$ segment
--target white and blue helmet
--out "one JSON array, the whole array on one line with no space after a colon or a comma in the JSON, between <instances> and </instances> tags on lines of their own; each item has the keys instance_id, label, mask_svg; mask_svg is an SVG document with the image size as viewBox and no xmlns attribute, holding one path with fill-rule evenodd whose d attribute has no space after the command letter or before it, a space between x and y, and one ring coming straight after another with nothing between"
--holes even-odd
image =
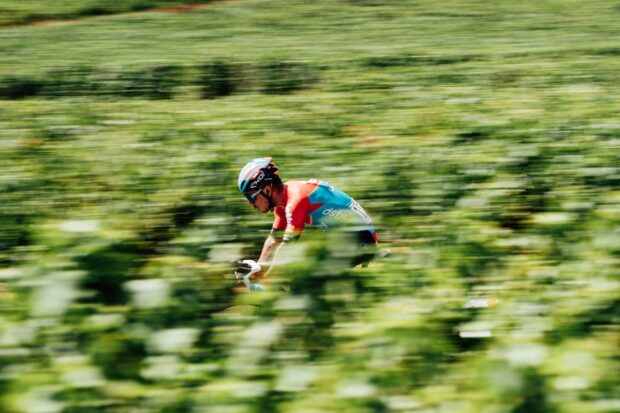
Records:
<instances>
[{"instance_id":1,"label":"white and blue helmet","mask_svg":"<svg viewBox=\"0 0 620 413\"><path fill-rule=\"evenodd\" d=\"M251 196L272 182L273 178L278 172L278 168L272 161L272 157L265 157L263 158L257 158L250 161L242 168L238 178L238 187L241 193L243 193L250 202L255 203L255 196Z\"/></svg>"}]
</instances>

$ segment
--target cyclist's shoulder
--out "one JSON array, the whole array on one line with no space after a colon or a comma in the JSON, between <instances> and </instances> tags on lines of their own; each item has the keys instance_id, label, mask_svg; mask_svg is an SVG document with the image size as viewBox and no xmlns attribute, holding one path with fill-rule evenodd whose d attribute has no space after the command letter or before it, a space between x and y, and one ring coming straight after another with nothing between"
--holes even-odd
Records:
<instances>
[{"instance_id":1,"label":"cyclist's shoulder","mask_svg":"<svg viewBox=\"0 0 620 413\"><path fill-rule=\"evenodd\" d=\"M350 196L343 191L335 187L326 181L318 179L310 179L308 180L297 180L287 181L285 185L287 189L288 199L293 201L306 198L317 199L317 197L321 199L326 197L331 199L335 198L347 200L353 200Z\"/></svg>"},{"instance_id":2,"label":"cyclist's shoulder","mask_svg":"<svg viewBox=\"0 0 620 413\"><path fill-rule=\"evenodd\" d=\"M314 179L309 180L293 180L285 182L285 185L289 199L303 198L308 196L317 188L321 181Z\"/></svg>"},{"instance_id":3,"label":"cyclist's shoulder","mask_svg":"<svg viewBox=\"0 0 620 413\"><path fill-rule=\"evenodd\" d=\"M314 179L300 180L289 180L284 183L287 187L291 187L298 188L309 186L315 186L320 184L324 181L317 179L312 178Z\"/></svg>"},{"instance_id":4,"label":"cyclist's shoulder","mask_svg":"<svg viewBox=\"0 0 620 413\"><path fill-rule=\"evenodd\" d=\"M289 180L283 183L288 188L292 188L294 189L298 188L307 182L309 181L301 180Z\"/></svg>"},{"instance_id":5,"label":"cyclist's shoulder","mask_svg":"<svg viewBox=\"0 0 620 413\"><path fill-rule=\"evenodd\" d=\"M292 180L284 183L286 192L286 207L291 209L303 206L307 206L310 202L310 196L319 186L311 180Z\"/></svg>"}]
</instances>

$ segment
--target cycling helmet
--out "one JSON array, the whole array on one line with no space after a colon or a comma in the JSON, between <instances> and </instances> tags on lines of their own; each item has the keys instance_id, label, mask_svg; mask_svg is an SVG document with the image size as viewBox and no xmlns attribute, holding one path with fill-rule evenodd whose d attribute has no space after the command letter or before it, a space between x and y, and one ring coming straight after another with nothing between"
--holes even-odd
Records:
<instances>
[{"instance_id":1,"label":"cycling helmet","mask_svg":"<svg viewBox=\"0 0 620 413\"><path fill-rule=\"evenodd\" d=\"M256 198L251 195L271 183L278 170L277 166L273 163L271 157L266 157L264 158L257 158L250 161L244 166L239 175L238 180L238 188L246 197L250 202L254 203Z\"/></svg>"}]
</instances>

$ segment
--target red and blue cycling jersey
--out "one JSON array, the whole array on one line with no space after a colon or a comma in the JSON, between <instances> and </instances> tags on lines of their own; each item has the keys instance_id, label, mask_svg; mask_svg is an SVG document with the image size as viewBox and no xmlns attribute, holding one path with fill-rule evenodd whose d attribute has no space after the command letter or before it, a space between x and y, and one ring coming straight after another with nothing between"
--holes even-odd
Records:
<instances>
[{"instance_id":1,"label":"red and blue cycling jersey","mask_svg":"<svg viewBox=\"0 0 620 413\"><path fill-rule=\"evenodd\" d=\"M273 232L276 233L284 230L284 241L298 237L304 229L305 225L309 225L321 228L337 227L344 227L348 230L355 231L369 231L376 243L377 239L371 218L361 206L350 196L325 182L314 179L307 181L289 181L285 183L285 206L274 208L275 217L273 225Z\"/></svg>"}]
</instances>

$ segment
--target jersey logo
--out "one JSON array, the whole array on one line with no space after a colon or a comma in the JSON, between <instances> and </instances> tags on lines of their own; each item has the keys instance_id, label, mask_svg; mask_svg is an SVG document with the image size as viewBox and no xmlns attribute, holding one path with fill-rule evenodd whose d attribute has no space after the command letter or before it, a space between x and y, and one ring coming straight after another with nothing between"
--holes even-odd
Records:
<instances>
[{"instance_id":1,"label":"jersey logo","mask_svg":"<svg viewBox=\"0 0 620 413\"><path fill-rule=\"evenodd\" d=\"M286 220L288 225L292 224L293 217L292 216L292 212L290 206L286 206L285 210Z\"/></svg>"},{"instance_id":2,"label":"jersey logo","mask_svg":"<svg viewBox=\"0 0 620 413\"><path fill-rule=\"evenodd\" d=\"M328 208L322 211L322 215L332 217L332 218L336 218L340 216L342 214L342 210L339 210L331 208Z\"/></svg>"}]
</instances>

